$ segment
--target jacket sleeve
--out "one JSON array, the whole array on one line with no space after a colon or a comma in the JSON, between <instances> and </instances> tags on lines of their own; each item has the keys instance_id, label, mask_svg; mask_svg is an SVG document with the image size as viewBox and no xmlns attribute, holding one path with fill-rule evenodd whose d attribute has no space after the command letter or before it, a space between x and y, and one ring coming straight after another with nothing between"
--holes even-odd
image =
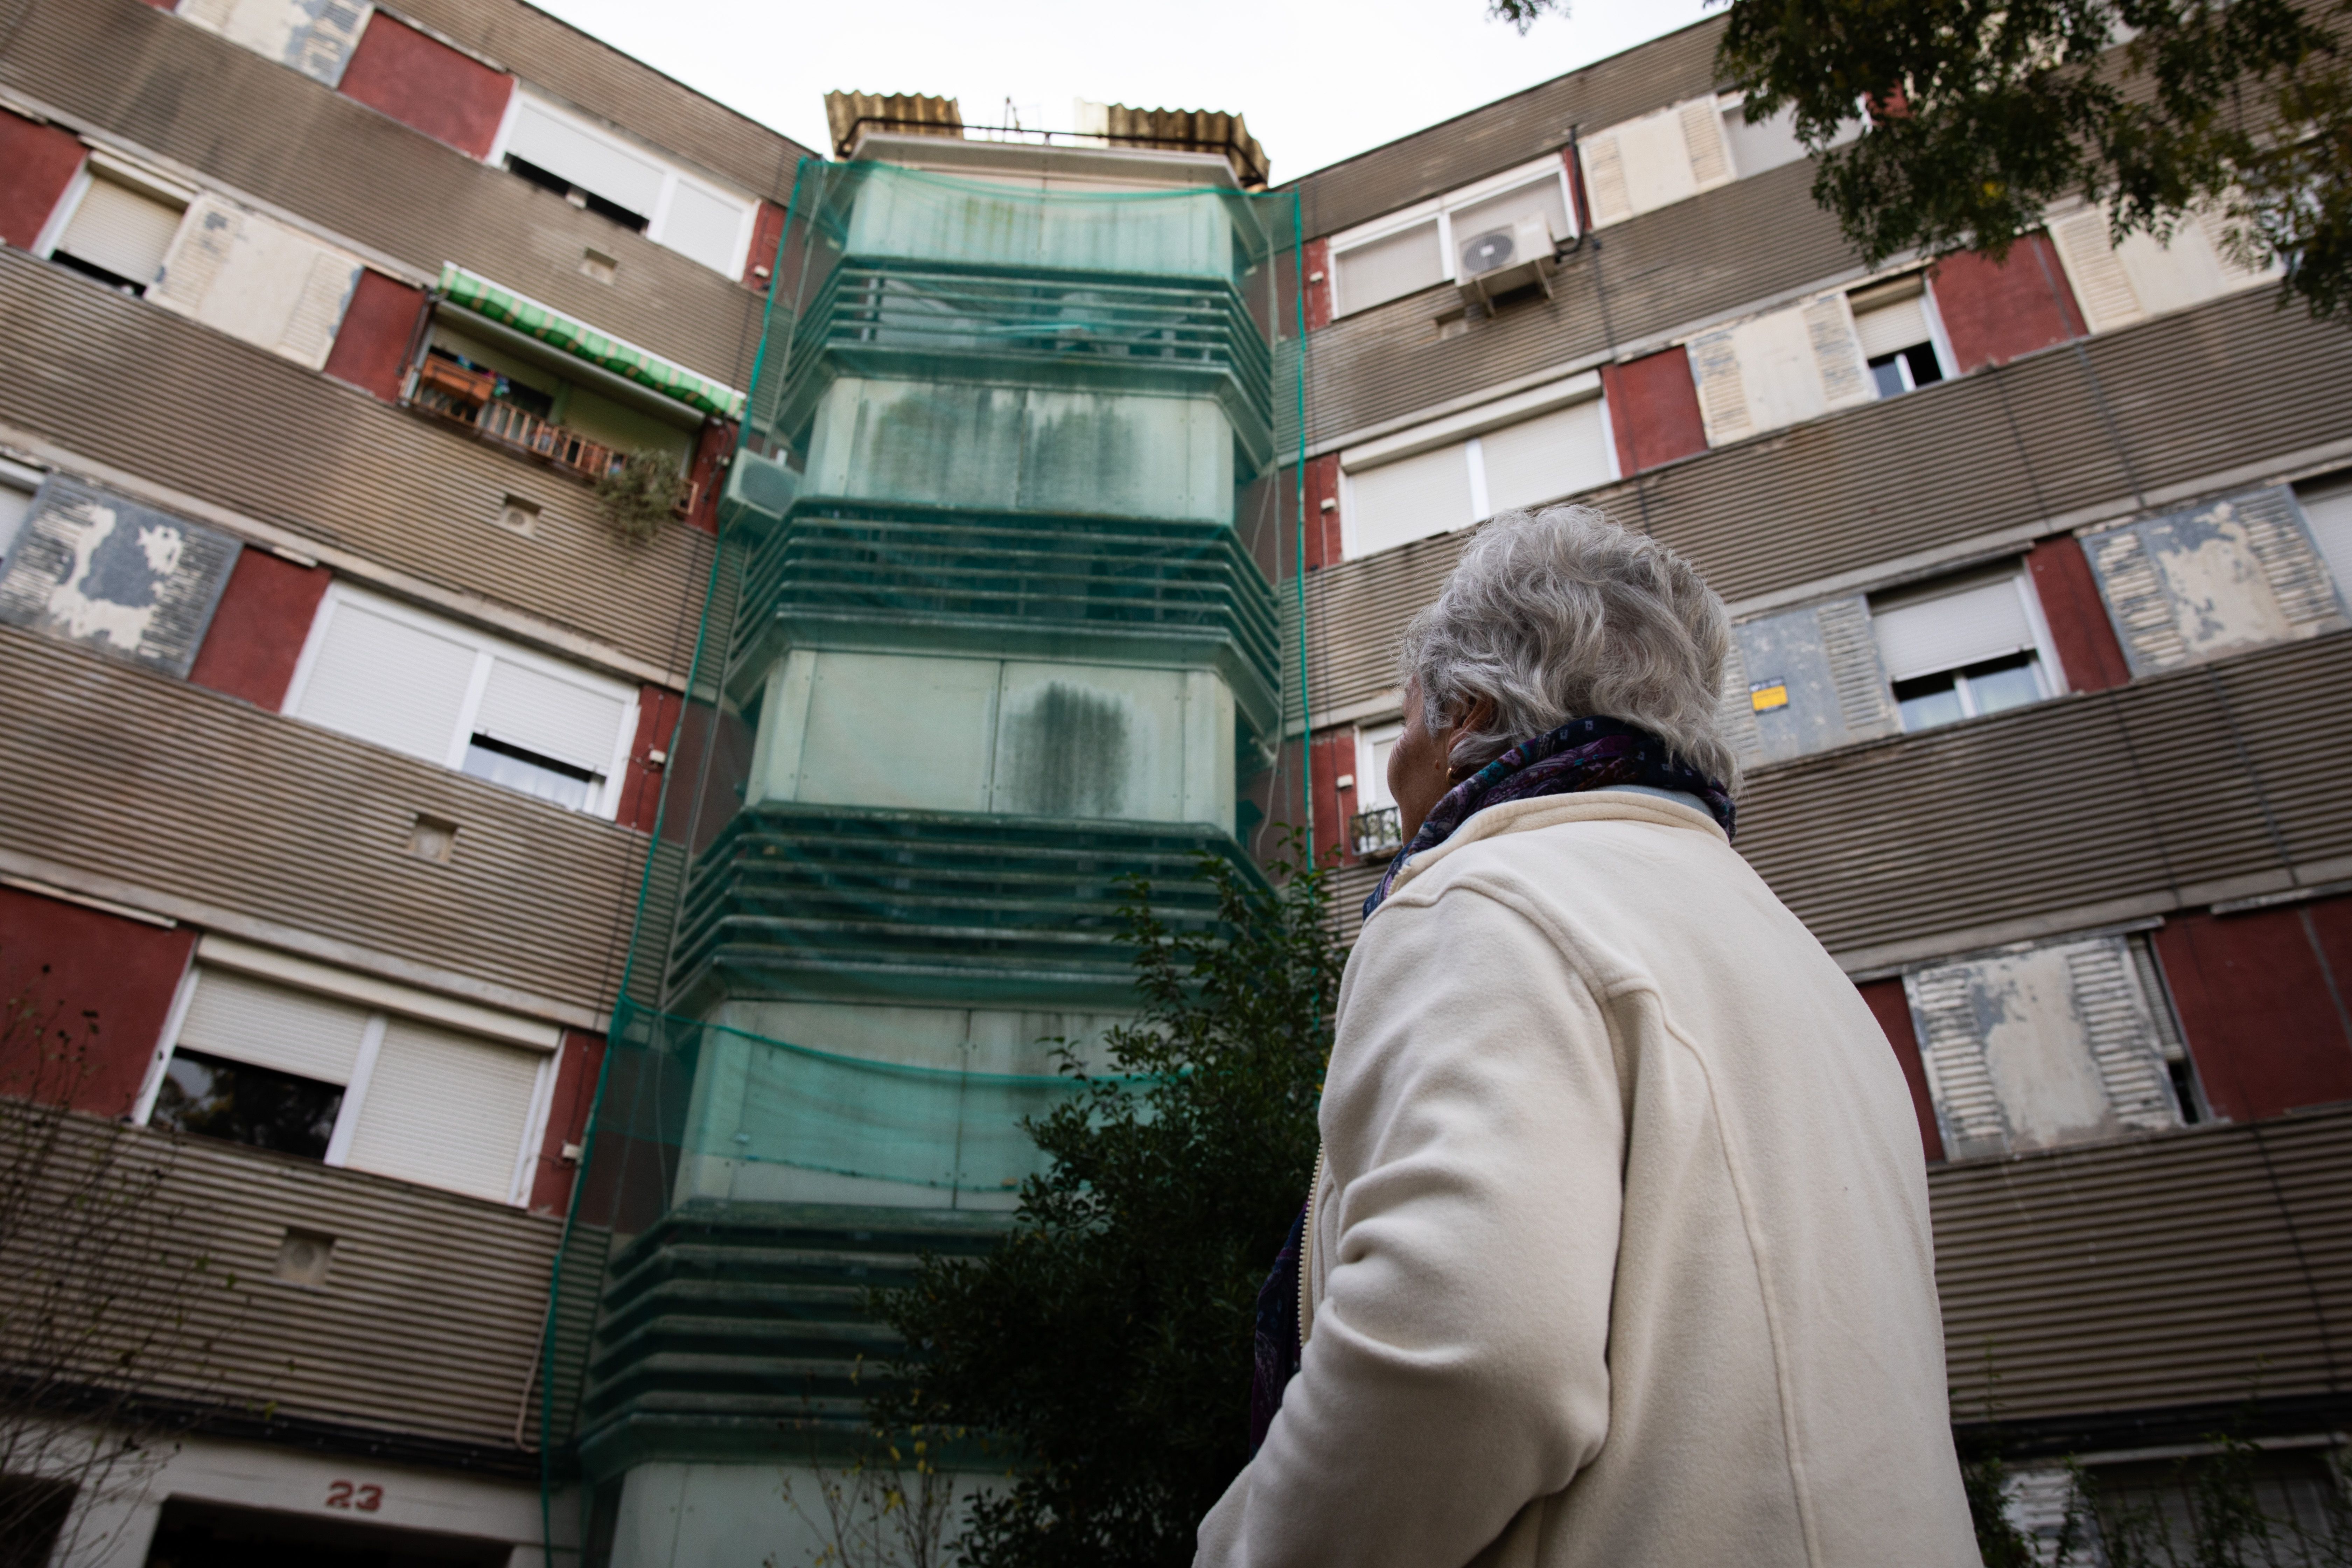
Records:
<instances>
[{"instance_id":1,"label":"jacket sleeve","mask_svg":"<svg viewBox=\"0 0 2352 1568\"><path fill-rule=\"evenodd\" d=\"M1455 1568L1488 1546L1528 1502L1562 1489L1601 1447L1609 1419L1608 1331L1620 1216L1624 1113L1605 1014L1556 936L1518 908L1457 884L1424 903L1392 903L1369 923L1353 957L1320 1118L1335 1190L1322 1266L1328 1273L1302 1362L1263 1447L1200 1527L1198 1563L1213 1568L1286 1568L1345 1563L1353 1568Z\"/></svg>"}]
</instances>

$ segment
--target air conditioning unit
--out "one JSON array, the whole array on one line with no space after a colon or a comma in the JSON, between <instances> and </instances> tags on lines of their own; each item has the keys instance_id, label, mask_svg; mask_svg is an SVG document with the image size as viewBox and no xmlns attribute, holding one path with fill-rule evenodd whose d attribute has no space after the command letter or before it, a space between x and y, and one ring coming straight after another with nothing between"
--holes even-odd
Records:
<instances>
[{"instance_id":1,"label":"air conditioning unit","mask_svg":"<svg viewBox=\"0 0 2352 1568\"><path fill-rule=\"evenodd\" d=\"M1457 237L1457 287L1464 304L1486 304L1497 296L1531 285L1542 287L1549 298L1556 247L1548 219L1539 213L1518 217L1510 226Z\"/></svg>"}]
</instances>

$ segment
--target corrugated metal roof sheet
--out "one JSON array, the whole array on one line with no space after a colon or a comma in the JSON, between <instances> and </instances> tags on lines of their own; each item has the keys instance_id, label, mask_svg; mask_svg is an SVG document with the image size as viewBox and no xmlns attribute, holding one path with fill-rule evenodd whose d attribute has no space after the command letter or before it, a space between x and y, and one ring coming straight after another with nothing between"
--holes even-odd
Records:
<instances>
[{"instance_id":1,"label":"corrugated metal roof sheet","mask_svg":"<svg viewBox=\"0 0 2352 1568\"><path fill-rule=\"evenodd\" d=\"M357 244L402 258L429 276L451 260L732 386L745 383L765 300L720 274L505 173L479 163L226 39L133 0L35 5L0 58L0 81L26 96L293 213ZM581 270L584 251L593 248L618 259L613 280L601 282Z\"/></svg>"},{"instance_id":2,"label":"corrugated metal roof sheet","mask_svg":"<svg viewBox=\"0 0 2352 1568\"><path fill-rule=\"evenodd\" d=\"M0 687L12 694L9 722L0 728L0 847L593 1011L608 1000L646 844L628 829L256 709L236 700L7 627L0 630ZM409 847L419 814L458 825L455 856L446 865L419 858Z\"/></svg>"},{"instance_id":3,"label":"corrugated metal roof sheet","mask_svg":"<svg viewBox=\"0 0 2352 1568\"><path fill-rule=\"evenodd\" d=\"M828 91L824 99L829 132L835 158L850 158L860 136L867 131L887 133L961 137L964 125L957 99L914 94L878 94L857 91Z\"/></svg>"},{"instance_id":4,"label":"corrugated metal roof sheet","mask_svg":"<svg viewBox=\"0 0 2352 1568\"><path fill-rule=\"evenodd\" d=\"M110 1128L75 1118L47 1170L62 1174L73 1159L96 1160L111 1138L126 1170L162 1170L152 1202L172 1211L173 1257L204 1256L205 1272L171 1274L172 1260L145 1253L118 1262L152 1270L121 1289L155 1290L187 1315L163 1337L163 1346L205 1358L156 1384L208 1404L508 1448L534 1363L561 1221L485 1202L221 1142ZM310 1287L276 1278L278 1251L289 1228L335 1238L324 1282Z\"/></svg>"},{"instance_id":5,"label":"corrugated metal roof sheet","mask_svg":"<svg viewBox=\"0 0 2352 1568\"><path fill-rule=\"evenodd\" d=\"M551 471L334 384L258 349L9 249L0 253L0 422L44 434L72 452L467 593L482 595L610 645L665 670L684 668L708 569L709 535L674 525L643 546L621 540L595 511L592 491ZM539 505L534 537L521 538L496 522L509 494Z\"/></svg>"},{"instance_id":6,"label":"corrugated metal roof sheet","mask_svg":"<svg viewBox=\"0 0 2352 1568\"><path fill-rule=\"evenodd\" d=\"M693 89L547 12L520 0L402 0L397 12L496 60L533 87L552 93L659 148L782 204L787 199L798 159L814 152Z\"/></svg>"},{"instance_id":7,"label":"corrugated metal roof sheet","mask_svg":"<svg viewBox=\"0 0 2352 1568\"><path fill-rule=\"evenodd\" d=\"M2082 1151L1950 1166L1929 1173L1953 1418L1982 1422L1992 1401L2001 1419L2020 1422L2066 1415L2344 1393L2340 1345L2352 1345L2352 1111L2340 1110L2239 1127L2213 1127Z\"/></svg>"}]
</instances>

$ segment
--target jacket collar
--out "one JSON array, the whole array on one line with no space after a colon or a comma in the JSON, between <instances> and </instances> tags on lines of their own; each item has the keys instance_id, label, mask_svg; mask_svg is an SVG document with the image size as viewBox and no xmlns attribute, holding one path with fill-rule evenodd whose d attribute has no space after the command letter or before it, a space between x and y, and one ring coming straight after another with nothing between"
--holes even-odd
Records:
<instances>
[{"instance_id":1,"label":"jacket collar","mask_svg":"<svg viewBox=\"0 0 2352 1568\"><path fill-rule=\"evenodd\" d=\"M1482 809L1471 816L1444 842L1421 851L1402 869L1389 894L1391 899L1432 867L1465 846L1509 833L1539 829L1572 822L1623 820L1703 833L1729 847L1729 837L1709 814L1700 808L1644 792L1601 789L1509 802Z\"/></svg>"}]
</instances>

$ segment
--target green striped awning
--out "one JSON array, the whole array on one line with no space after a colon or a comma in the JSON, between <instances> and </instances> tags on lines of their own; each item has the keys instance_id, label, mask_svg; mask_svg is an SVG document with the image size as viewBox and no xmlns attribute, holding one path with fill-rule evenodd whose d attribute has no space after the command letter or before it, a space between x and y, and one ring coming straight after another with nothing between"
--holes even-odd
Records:
<instances>
[{"instance_id":1,"label":"green striped awning","mask_svg":"<svg viewBox=\"0 0 2352 1568\"><path fill-rule=\"evenodd\" d=\"M445 263L438 289L447 300L564 351L586 362L708 414L730 418L739 416L745 400L744 394L566 316L537 301L488 281L451 263Z\"/></svg>"}]
</instances>

